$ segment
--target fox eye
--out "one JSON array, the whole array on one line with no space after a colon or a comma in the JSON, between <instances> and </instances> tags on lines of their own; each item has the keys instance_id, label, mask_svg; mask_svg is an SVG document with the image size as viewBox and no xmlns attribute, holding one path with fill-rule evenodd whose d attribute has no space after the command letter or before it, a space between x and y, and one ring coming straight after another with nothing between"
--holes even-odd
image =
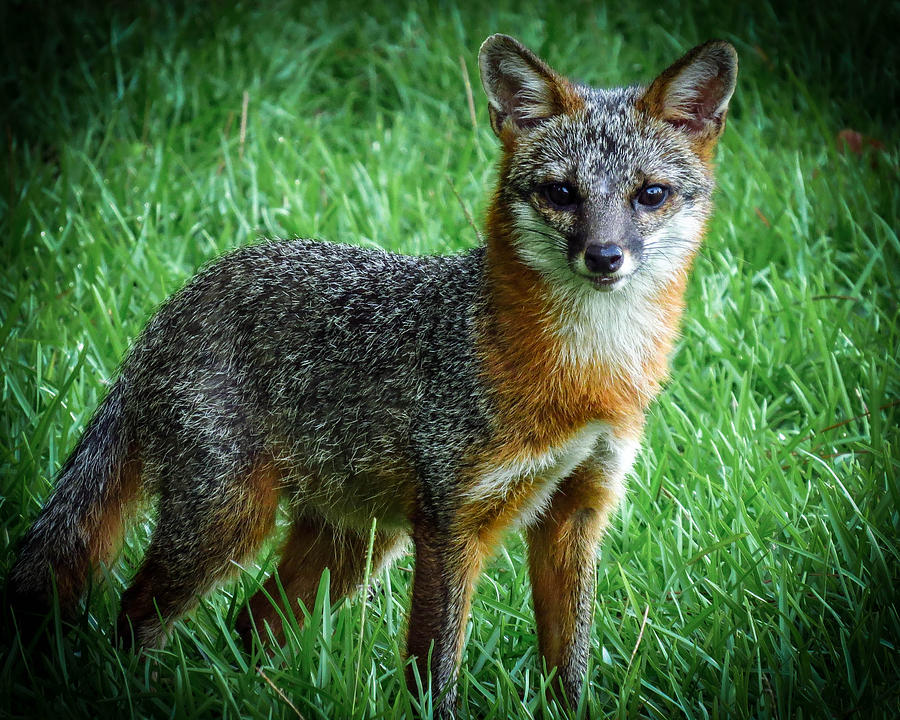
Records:
<instances>
[{"instance_id":1,"label":"fox eye","mask_svg":"<svg viewBox=\"0 0 900 720\"><path fill-rule=\"evenodd\" d=\"M568 209L575 205L578 201L577 193L573 187L566 183L552 183L542 187L542 194L550 204L559 209Z\"/></svg>"},{"instance_id":2,"label":"fox eye","mask_svg":"<svg viewBox=\"0 0 900 720\"><path fill-rule=\"evenodd\" d=\"M647 209L656 209L660 207L668 197L670 192L668 188L662 185L656 184L652 184L644 187L639 191L636 197L637 204Z\"/></svg>"}]
</instances>

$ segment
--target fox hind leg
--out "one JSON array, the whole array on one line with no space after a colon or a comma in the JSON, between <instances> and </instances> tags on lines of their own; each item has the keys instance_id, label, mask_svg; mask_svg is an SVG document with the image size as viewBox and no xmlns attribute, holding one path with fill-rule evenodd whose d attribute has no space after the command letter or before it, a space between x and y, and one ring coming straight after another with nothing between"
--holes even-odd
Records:
<instances>
[{"instance_id":1,"label":"fox hind leg","mask_svg":"<svg viewBox=\"0 0 900 720\"><path fill-rule=\"evenodd\" d=\"M297 612L296 600L309 609L313 607L323 571L328 567L330 575L330 599L333 604L355 590L364 582L369 545L369 533L349 528L340 528L320 517L312 516L299 516L295 520L282 549L277 573L269 577L262 589L256 592L241 612L236 622L236 628L248 649L252 646L252 633L254 625L261 637L265 637L264 629L267 623L277 642L284 642L284 631L281 613ZM371 568L373 576L403 544L406 538L402 532L377 529L375 535L372 550ZM291 607L285 609L279 586L279 580Z\"/></svg>"},{"instance_id":2,"label":"fox hind leg","mask_svg":"<svg viewBox=\"0 0 900 720\"><path fill-rule=\"evenodd\" d=\"M119 639L127 646L151 647L163 644L168 625L193 606L198 597L234 571L235 564L255 552L272 529L279 497L281 473L271 460L260 457L240 470L225 473L225 480L213 489L200 492L183 467L178 474L185 479L162 494L159 507L159 518L142 565L128 589L123 593L117 627ZM202 475L208 478L213 475L207 467Z\"/></svg>"}]
</instances>

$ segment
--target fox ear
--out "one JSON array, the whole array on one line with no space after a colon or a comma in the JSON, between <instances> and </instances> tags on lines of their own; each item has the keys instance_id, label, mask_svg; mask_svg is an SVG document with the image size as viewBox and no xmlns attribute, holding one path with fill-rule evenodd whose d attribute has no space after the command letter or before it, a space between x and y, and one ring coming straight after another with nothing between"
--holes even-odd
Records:
<instances>
[{"instance_id":1,"label":"fox ear","mask_svg":"<svg viewBox=\"0 0 900 720\"><path fill-rule=\"evenodd\" d=\"M526 47L509 35L495 34L487 38L482 45L479 54L479 64L482 83L488 99L492 129L499 138L506 128L518 136L549 118L581 106L583 102L569 81L559 75Z\"/></svg>"},{"instance_id":2,"label":"fox ear","mask_svg":"<svg viewBox=\"0 0 900 720\"><path fill-rule=\"evenodd\" d=\"M667 69L651 84L639 102L640 106L649 113L687 132L697 141L714 142L722 132L729 101L735 88L738 63L738 57L733 45L723 41L710 41L693 49Z\"/></svg>"}]
</instances>

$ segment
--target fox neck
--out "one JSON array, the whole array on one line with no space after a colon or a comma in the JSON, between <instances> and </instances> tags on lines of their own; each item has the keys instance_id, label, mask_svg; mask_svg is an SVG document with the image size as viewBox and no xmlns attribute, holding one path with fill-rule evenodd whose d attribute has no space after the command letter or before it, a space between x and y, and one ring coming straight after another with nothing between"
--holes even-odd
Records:
<instances>
[{"instance_id":1,"label":"fox neck","mask_svg":"<svg viewBox=\"0 0 900 720\"><path fill-rule=\"evenodd\" d=\"M585 284L583 290L560 287L526 264L516 251L514 219L500 192L496 193L487 218L486 284L490 307L481 338L481 351L491 383L510 422L533 422L532 439L536 450L596 419L611 422L628 434L639 433L644 410L657 393L667 371L667 359L681 319L686 274L677 276L651 296L625 292L601 293Z\"/></svg>"}]
</instances>

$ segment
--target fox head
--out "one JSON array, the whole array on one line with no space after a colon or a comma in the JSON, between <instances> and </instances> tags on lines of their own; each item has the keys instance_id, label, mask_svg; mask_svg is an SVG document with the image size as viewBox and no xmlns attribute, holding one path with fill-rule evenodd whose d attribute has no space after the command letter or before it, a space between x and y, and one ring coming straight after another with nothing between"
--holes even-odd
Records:
<instances>
[{"instance_id":1,"label":"fox head","mask_svg":"<svg viewBox=\"0 0 900 720\"><path fill-rule=\"evenodd\" d=\"M597 90L565 79L514 38L500 34L489 37L480 48L479 61L482 82L489 102L491 125L504 147L496 205L501 206L518 259L543 276L553 288L583 294L651 291L686 273L699 246L711 207L713 150L722 131L737 72L737 54L727 42L714 41L695 47L647 86Z\"/></svg>"}]
</instances>

